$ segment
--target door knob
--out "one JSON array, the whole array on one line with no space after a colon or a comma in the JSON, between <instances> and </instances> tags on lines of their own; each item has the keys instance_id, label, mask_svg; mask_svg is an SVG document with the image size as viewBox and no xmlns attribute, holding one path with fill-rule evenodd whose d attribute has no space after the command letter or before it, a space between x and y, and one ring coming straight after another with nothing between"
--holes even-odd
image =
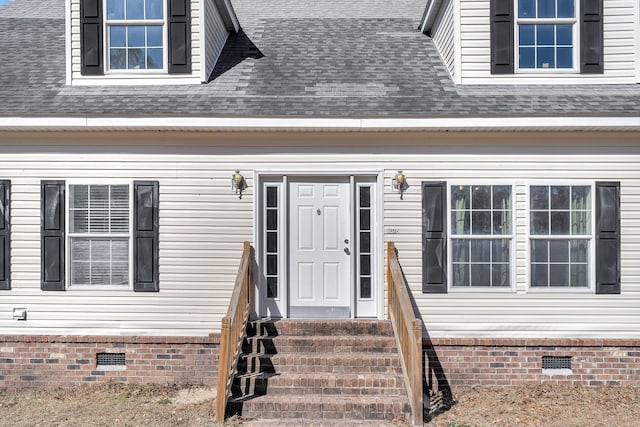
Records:
<instances>
[{"instance_id":1,"label":"door knob","mask_svg":"<svg viewBox=\"0 0 640 427\"><path fill-rule=\"evenodd\" d=\"M351 255L349 254L351 253L349 248L347 246L346 248L345 246L344 251L347 255Z\"/></svg>"}]
</instances>

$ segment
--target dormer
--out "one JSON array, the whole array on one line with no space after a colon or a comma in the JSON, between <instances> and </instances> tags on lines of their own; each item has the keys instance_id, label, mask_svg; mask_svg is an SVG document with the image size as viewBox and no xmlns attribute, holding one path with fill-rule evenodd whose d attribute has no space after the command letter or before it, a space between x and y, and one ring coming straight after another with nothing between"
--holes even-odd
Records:
<instances>
[{"instance_id":1,"label":"dormer","mask_svg":"<svg viewBox=\"0 0 640 427\"><path fill-rule=\"evenodd\" d=\"M239 30L239 24L230 0L70 0L67 4L67 83L74 85L97 85L198 84L207 82L229 34Z\"/></svg>"},{"instance_id":2,"label":"dormer","mask_svg":"<svg viewBox=\"0 0 640 427\"><path fill-rule=\"evenodd\" d=\"M640 39L639 6L636 0L429 0L420 29L431 36L455 82L461 84L575 84L640 83Z\"/></svg>"}]
</instances>

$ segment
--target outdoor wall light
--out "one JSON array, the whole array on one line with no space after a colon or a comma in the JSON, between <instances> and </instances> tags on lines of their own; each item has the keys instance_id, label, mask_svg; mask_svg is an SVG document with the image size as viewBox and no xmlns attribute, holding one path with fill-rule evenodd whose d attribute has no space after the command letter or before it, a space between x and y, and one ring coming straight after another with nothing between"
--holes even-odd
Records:
<instances>
[{"instance_id":1,"label":"outdoor wall light","mask_svg":"<svg viewBox=\"0 0 640 427\"><path fill-rule=\"evenodd\" d=\"M242 198L242 194L243 192L248 186L244 177L240 172L239 170L236 170L232 177L232 191L239 195L240 200Z\"/></svg>"},{"instance_id":2,"label":"outdoor wall light","mask_svg":"<svg viewBox=\"0 0 640 427\"><path fill-rule=\"evenodd\" d=\"M399 192L401 201L403 198L403 193L409 188L409 184L407 182L406 177L400 169L395 175L392 181L392 192Z\"/></svg>"},{"instance_id":3,"label":"outdoor wall light","mask_svg":"<svg viewBox=\"0 0 640 427\"><path fill-rule=\"evenodd\" d=\"M22 321L26 321L27 319L27 309L25 308L14 308L13 311L13 319L15 320Z\"/></svg>"}]
</instances>

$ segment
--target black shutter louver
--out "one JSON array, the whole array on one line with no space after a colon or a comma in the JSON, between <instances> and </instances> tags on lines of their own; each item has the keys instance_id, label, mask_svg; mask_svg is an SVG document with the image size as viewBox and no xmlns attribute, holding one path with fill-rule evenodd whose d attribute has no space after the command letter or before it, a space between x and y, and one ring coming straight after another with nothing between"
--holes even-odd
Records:
<instances>
[{"instance_id":1,"label":"black shutter louver","mask_svg":"<svg viewBox=\"0 0 640 427\"><path fill-rule=\"evenodd\" d=\"M168 72L171 74L191 73L191 49L190 6L189 0L168 0L168 38L169 42L168 49Z\"/></svg>"},{"instance_id":2,"label":"black shutter louver","mask_svg":"<svg viewBox=\"0 0 640 427\"><path fill-rule=\"evenodd\" d=\"M581 45L580 52L580 71L584 74L602 74L604 70L603 39L603 0L581 0L580 11L580 41Z\"/></svg>"},{"instance_id":3,"label":"black shutter louver","mask_svg":"<svg viewBox=\"0 0 640 427\"><path fill-rule=\"evenodd\" d=\"M490 0L490 30L491 34L490 38L491 50L491 74L513 74L514 70L514 11L513 0Z\"/></svg>"},{"instance_id":4,"label":"black shutter louver","mask_svg":"<svg viewBox=\"0 0 640 427\"><path fill-rule=\"evenodd\" d=\"M81 73L84 75L103 75L103 30L102 7L102 0L81 0L80 4L81 50Z\"/></svg>"},{"instance_id":5,"label":"black shutter louver","mask_svg":"<svg viewBox=\"0 0 640 427\"><path fill-rule=\"evenodd\" d=\"M41 182L41 289L47 291L65 291L65 181L46 180Z\"/></svg>"},{"instance_id":6,"label":"black shutter louver","mask_svg":"<svg viewBox=\"0 0 640 427\"><path fill-rule=\"evenodd\" d=\"M11 226L10 203L11 181L7 180L0 180L0 290L7 290L11 289L10 276L10 240Z\"/></svg>"},{"instance_id":7,"label":"black shutter louver","mask_svg":"<svg viewBox=\"0 0 640 427\"><path fill-rule=\"evenodd\" d=\"M621 253L620 238L620 182L596 182L596 294L617 294L621 293L620 266Z\"/></svg>"},{"instance_id":8,"label":"black shutter louver","mask_svg":"<svg viewBox=\"0 0 640 427\"><path fill-rule=\"evenodd\" d=\"M423 293L447 293L447 282L446 273L447 263L446 256L447 252L446 207L446 182L422 182L422 246L423 258L422 262L423 276L422 289Z\"/></svg>"},{"instance_id":9,"label":"black shutter louver","mask_svg":"<svg viewBox=\"0 0 640 427\"><path fill-rule=\"evenodd\" d=\"M134 291L141 292L159 292L159 271L158 267L159 251L159 183L155 181L134 181L134 228L133 232L134 248Z\"/></svg>"}]
</instances>

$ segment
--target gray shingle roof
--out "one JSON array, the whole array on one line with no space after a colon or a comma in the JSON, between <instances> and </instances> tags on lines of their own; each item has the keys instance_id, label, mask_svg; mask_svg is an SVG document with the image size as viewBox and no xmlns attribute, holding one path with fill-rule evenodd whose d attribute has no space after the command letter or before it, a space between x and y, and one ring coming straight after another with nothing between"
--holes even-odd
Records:
<instances>
[{"instance_id":1,"label":"gray shingle roof","mask_svg":"<svg viewBox=\"0 0 640 427\"><path fill-rule=\"evenodd\" d=\"M209 84L182 86L123 86L73 87L65 85L64 0L13 0L0 8L0 116L72 116L85 117L114 116L140 117L151 116L219 116L407 117L584 116L640 116L640 85L522 86L455 86L430 39L417 30L426 0L326 0L235 0L234 5L244 31L230 37L214 72L214 79Z\"/></svg>"}]
</instances>

